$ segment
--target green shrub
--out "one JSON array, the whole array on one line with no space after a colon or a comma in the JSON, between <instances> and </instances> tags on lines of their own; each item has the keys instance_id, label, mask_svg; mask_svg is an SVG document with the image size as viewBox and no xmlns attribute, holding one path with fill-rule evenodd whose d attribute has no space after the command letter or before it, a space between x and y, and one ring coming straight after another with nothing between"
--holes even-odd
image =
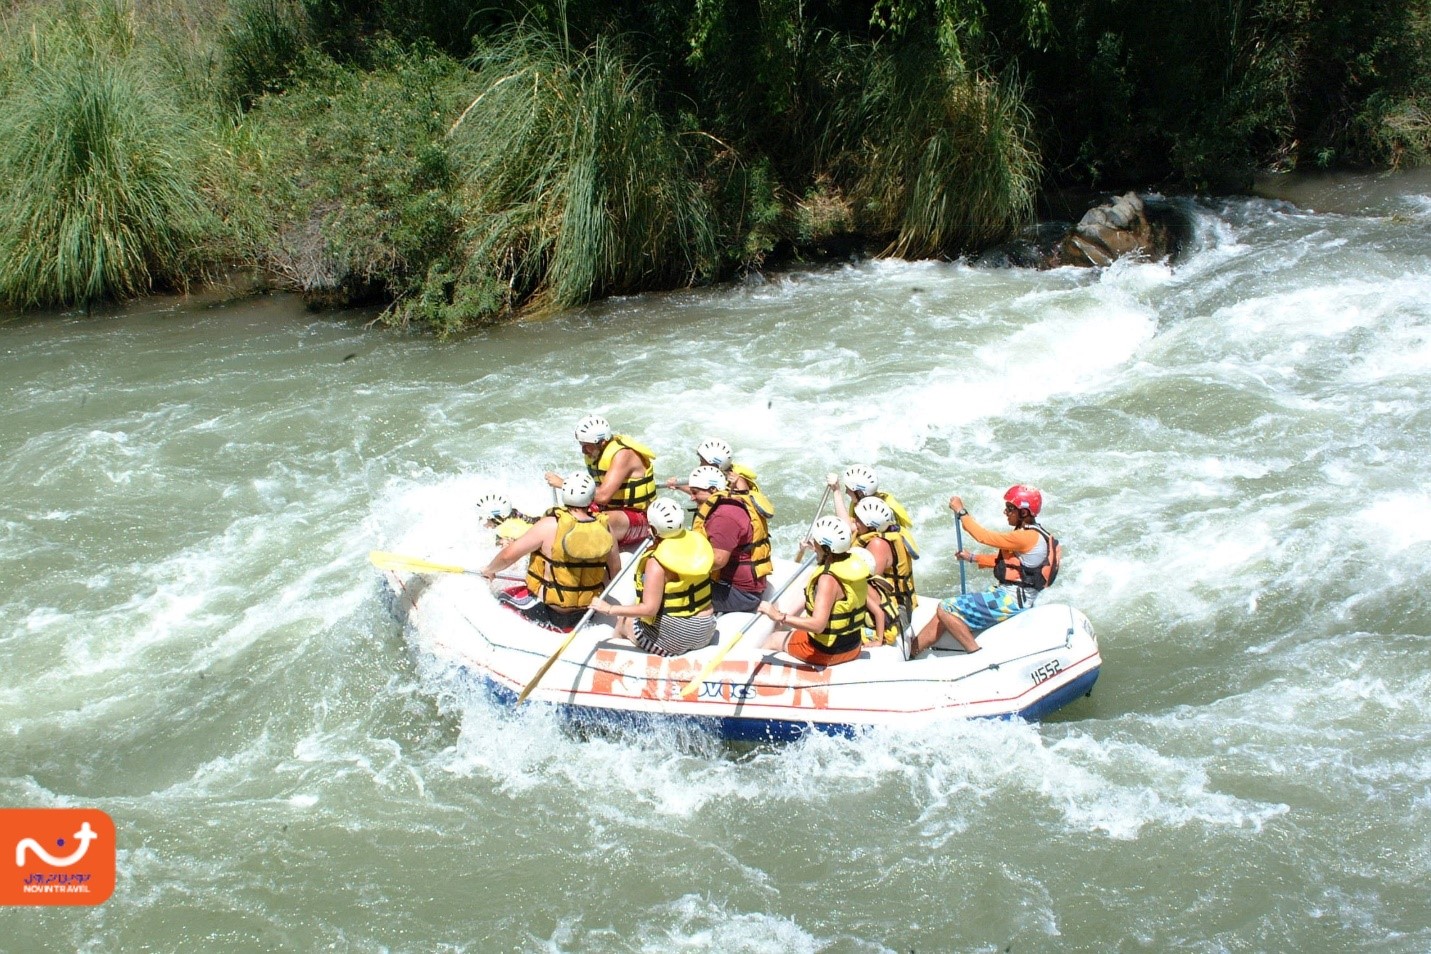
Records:
<instances>
[{"instance_id":1,"label":"green shrub","mask_svg":"<svg viewBox=\"0 0 1431 954\"><path fill-rule=\"evenodd\" d=\"M1031 122L1018 89L977 74L930 69L931 57L913 46L891 55L872 56L862 98L849 118L836 117L847 143L842 159L858 224L870 233L890 237L885 253L905 258L956 254L1007 239L1031 217L1041 168L1030 130Z\"/></svg>"},{"instance_id":2,"label":"green shrub","mask_svg":"<svg viewBox=\"0 0 1431 954\"><path fill-rule=\"evenodd\" d=\"M387 42L373 56L387 65L370 71L340 64L312 52L307 55L287 93L262 97L248 116L264 162L256 174L270 216L273 239L263 254L265 264L281 283L303 293L312 304L351 304L367 300L392 299L392 320L430 322L450 330L451 315L438 315L428 283L462 271L456 253L464 204L445 136L451 119L470 98L470 75L459 63L429 48L407 50Z\"/></svg>"},{"instance_id":3,"label":"green shrub","mask_svg":"<svg viewBox=\"0 0 1431 954\"><path fill-rule=\"evenodd\" d=\"M247 107L255 98L263 93L283 89L306 44L306 21L300 0L234 0L220 31L222 81L225 94Z\"/></svg>"}]
</instances>

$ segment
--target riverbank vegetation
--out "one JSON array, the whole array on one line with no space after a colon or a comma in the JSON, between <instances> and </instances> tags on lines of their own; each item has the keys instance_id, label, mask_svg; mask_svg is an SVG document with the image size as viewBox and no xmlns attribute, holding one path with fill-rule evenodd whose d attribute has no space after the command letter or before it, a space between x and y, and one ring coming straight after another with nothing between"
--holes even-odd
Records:
<instances>
[{"instance_id":1,"label":"riverbank vegetation","mask_svg":"<svg viewBox=\"0 0 1431 954\"><path fill-rule=\"evenodd\" d=\"M790 0L544 0L481 4L455 0L29 0L0 12L0 299L9 309L80 305L182 286L225 268L250 268L318 305L384 302L387 322L446 334L476 324L567 307L602 296L716 281L786 260L859 250L903 257L958 256L1007 239L1032 220L1047 189L1242 190L1255 170L1355 165L1394 168L1431 162L1431 9L1363 0L1171 0L1155 12L1125 0L837 0L819 5Z\"/></svg>"}]
</instances>

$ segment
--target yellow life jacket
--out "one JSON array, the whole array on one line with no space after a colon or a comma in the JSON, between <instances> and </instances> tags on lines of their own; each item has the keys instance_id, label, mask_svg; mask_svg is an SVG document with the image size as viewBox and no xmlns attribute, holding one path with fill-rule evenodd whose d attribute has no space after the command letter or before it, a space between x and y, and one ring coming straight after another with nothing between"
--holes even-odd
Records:
<instances>
[{"instance_id":1,"label":"yellow life jacket","mask_svg":"<svg viewBox=\"0 0 1431 954\"><path fill-rule=\"evenodd\" d=\"M713 571L716 576L724 575L732 579L736 568L739 563L749 563L757 580L767 577L773 570L767 520L756 502L748 494L725 491L712 491L708 500L699 507L693 520L692 530L702 531L705 523L721 503L732 503L741 505L748 514L751 525L751 543L733 555L734 563L728 563L724 571Z\"/></svg>"},{"instance_id":2,"label":"yellow life jacket","mask_svg":"<svg viewBox=\"0 0 1431 954\"><path fill-rule=\"evenodd\" d=\"M498 540L503 541L509 541L519 538L529 531L533 525L532 521L510 515L495 527L495 533Z\"/></svg>"},{"instance_id":3,"label":"yellow life jacket","mask_svg":"<svg viewBox=\"0 0 1431 954\"><path fill-rule=\"evenodd\" d=\"M599 486L612 465L615 457L623 449L631 449L643 460L644 474L627 478L607 505L607 509L617 508L644 511L656 495L656 486L652 466L655 456L654 452L627 437L618 434L613 436L603 447L597 459L586 458L587 471Z\"/></svg>"},{"instance_id":4,"label":"yellow life jacket","mask_svg":"<svg viewBox=\"0 0 1431 954\"><path fill-rule=\"evenodd\" d=\"M869 581L870 588L876 591L879 605L885 619L885 626L882 645L894 645L903 629L904 618L892 587L885 577L872 576ZM862 636L864 644L873 645L877 640L877 631L872 609L867 609L867 617Z\"/></svg>"},{"instance_id":5,"label":"yellow life jacket","mask_svg":"<svg viewBox=\"0 0 1431 954\"><path fill-rule=\"evenodd\" d=\"M846 556L840 560L812 576L805 588L805 603L806 615L813 613L819 580L827 573L835 577L843 592L832 608L828 624L823 632L810 634L810 638L832 654L846 652L860 645L867 616L866 601L870 571L863 561Z\"/></svg>"},{"instance_id":6,"label":"yellow life jacket","mask_svg":"<svg viewBox=\"0 0 1431 954\"><path fill-rule=\"evenodd\" d=\"M551 549L553 554L548 558L538 550L530 554L526 583L528 590L554 609L571 610L585 608L605 589L607 558L614 544L604 513L587 519L579 519L567 508L554 508L545 515L556 517L557 526Z\"/></svg>"},{"instance_id":7,"label":"yellow life jacket","mask_svg":"<svg viewBox=\"0 0 1431 954\"><path fill-rule=\"evenodd\" d=\"M875 538L884 539L891 549L892 559L881 577L890 583L897 600L907 601L911 607L917 604L914 587L913 568L913 556L905 534L898 530L890 530L881 532L872 530L861 534L856 539L856 546L865 546Z\"/></svg>"},{"instance_id":8,"label":"yellow life jacket","mask_svg":"<svg viewBox=\"0 0 1431 954\"><path fill-rule=\"evenodd\" d=\"M665 569L666 579L659 615L693 617L712 607L711 573L714 559L713 549L703 535L692 531L683 530L676 535L662 539L654 548L649 549L640 556L635 571L636 601L641 602L644 586L644 576L648 560L654 558ZM643 618L646 623L654 625L657 619L655 615Z\"/></svg>"},{"instance_id":9,"label":"yellow life jacket","mask_svg":"<svg viewBox=\"0 0 1431 954\"><path fill-rule=\"evenodd\" d=\"M767 496L759 489L756 475L752 470L739 464L731 463L730 472L734 475L744 480L749 486L748 494L762 515L768 518L773 517L775 513L773 505Z\"/></svg>"}]
</instances>

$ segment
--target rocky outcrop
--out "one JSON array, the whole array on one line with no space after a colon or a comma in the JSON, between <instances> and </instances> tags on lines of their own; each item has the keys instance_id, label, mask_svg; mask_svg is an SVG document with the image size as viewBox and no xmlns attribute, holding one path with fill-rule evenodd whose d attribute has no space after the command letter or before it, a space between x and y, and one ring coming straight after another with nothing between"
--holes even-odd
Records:
<instances>
[{"instance_id":1,"label":"rocky outcrop","mask_svg":"<svg viewBox=\"0 0 1431 954\"><path fill-rule=\"evenodd\" d=\"M1130 191L1108 203L1089 209L1056 247L1051 265L1105 266L1122 257L1133 255L1146 260L1160 260L1171 256L1175 250L1172 231L1166 224L1150 219L1148 207L1140 196Z\"/></svg>"},{"instance_id":2,"label":"rocky outcrop","mask_svg":"<svg viewBox=\"0 0 1431 954\"><path fill-rule=\"evenodd\" d=\"M1046 221L1025 229L1017 239L985 251L975 263L987 267L1055 268L1063 266L1102 267L1129 255L1148 262L1174 258L1191 233L1191 223L1185 210L1154 194L1145 198L1132 191L1088 209L1076 225L1070 227L1066 222Z\"/></svg>"}]
</instances>

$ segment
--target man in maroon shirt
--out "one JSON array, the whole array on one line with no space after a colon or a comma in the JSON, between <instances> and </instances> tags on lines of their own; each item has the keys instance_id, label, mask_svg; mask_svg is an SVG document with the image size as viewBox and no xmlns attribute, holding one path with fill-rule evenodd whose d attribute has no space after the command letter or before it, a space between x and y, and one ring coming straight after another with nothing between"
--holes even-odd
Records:
<instances>
[{"instance_id":1,"label":"man in maroon shirt","mask_svg":"<svg viewBox=\"0 0 1431 954\"><path fill-rule=\"evenodd\" d=\"M728 493L725 474L713 467L701 466L692 473L687 488L699 507L692 528L705 534L714 552L713 604L717 613L756 611L764 590L764 573L757 573L762 568L768 574L768 540L763 525L756 527L747 496ZM761 554L755 551L763 544L765 555L763 566L757 562Z\"/></svg>"}]
</instances>

